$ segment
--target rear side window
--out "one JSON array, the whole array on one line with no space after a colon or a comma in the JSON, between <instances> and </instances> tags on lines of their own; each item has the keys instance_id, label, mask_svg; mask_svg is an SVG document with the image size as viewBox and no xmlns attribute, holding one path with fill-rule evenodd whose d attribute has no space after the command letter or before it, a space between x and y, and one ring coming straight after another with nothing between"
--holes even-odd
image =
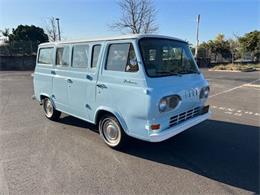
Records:
<instances>
[{"instance_id":1,"label":"rear side window","mask_svg":"<svg viewBox=\"0 0 260 195\"><path fill-rule=\"evenodd\" d=\"M94 45L92 51L92 57L91 64L91 68L95 68L97 65L98 60L100 52L101 46L102 45Z\"/></svg>"},{"instance_id":2,"label":"rear side window","mask_svg":"<svg viewBox=\"0 0 260 195\"><path fill-rule=\"evenodd\" d=\"M43 64L52 64L53 62L53 48L40 48L39 52L38 63Z\"/></svg>"},{"instance_id":3,"label":"rear side window","mask_svg":"<svg viewBox=\"0 0 260 195\"><path fill-rule=\"evenodd\" d=\"M65 66L69 66L69 61L70 47L68 46L63 46L65 47L60 47L56 49L56 65Z\"/></svg>"},{"instance_id":4,"label":"rear side window","mask_svg":"<svg viewBox=\"0 0 260 195\"><path fill-rule=\"evenodd\" d=\"M128 43L124 44L111 44L109 47L108 55L107 57L107 61L105 69L108 70L116 71L129 72L137 72L138 70L138 65L134 49L132 44Z\"/></svg>"},{"instance_id":5,"label":"rear side window","mask_svg":"<svg viewBox=\"0 0 260 195\"><path fill-rule=\"evenodd\" d=\"M72 67L83 68L87 67L88 66L89 50L89 45L75 45L73 48L72 66Z\"/></svg>"}]
</instances>

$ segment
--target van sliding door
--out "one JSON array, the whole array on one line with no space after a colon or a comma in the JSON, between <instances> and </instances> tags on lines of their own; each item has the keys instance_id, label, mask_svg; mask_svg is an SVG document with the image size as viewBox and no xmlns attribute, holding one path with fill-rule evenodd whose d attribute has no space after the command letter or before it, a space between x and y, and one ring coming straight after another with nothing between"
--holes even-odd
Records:
<instances>
[{"instance_id":1,"label":"van sliding door","mask_svg":"<svg viewBox=\"0 0 260 195\"><path fill-rule=\"evenodd\" d=\"M56 48L56 58L55 69L53 72L53 99L57 109L62 111L69 112L70 112L68 105L68 84L71 80L70 79L70 75L68 70L70 65L70 46L66 45L68 46L63 46Z\"/></svg>"}]
</instances>

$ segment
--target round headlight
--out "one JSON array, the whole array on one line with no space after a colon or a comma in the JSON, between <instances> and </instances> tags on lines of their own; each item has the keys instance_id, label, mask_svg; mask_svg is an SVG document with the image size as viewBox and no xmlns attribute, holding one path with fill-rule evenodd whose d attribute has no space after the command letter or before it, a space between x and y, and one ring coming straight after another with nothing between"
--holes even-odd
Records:
<instances>
[{"instance_id":1,"label":"round headlight","mask_svg":"<svg viewBox=\"0 0 260 195\"><path fill-rule=\"evenodd\" d=\"M166 111L167 107L167 100L164 98L160 100L159 107L159 111L162 112Z\"/></svg>"},{"instance_id":2,"label":"round headlight","mask_svg":"<svg viewBox=\"0 0 260 195\"><path fill-rule=\"evenodd\" d=\"M181 98L177 95L171 95L173 96L168 96L161 99L159 105L159 111L162 112L163 112L174 109L179 105Z\"/></svg>"},{"instance_id":3,"label":"round headlight","mask_svg":"<svg viewBox=\"0 0 260 195\"><path fill-rule=\"evenodd\" d=\"M207 98L208 98L209 93L210 89L208 86L207 87L203 87L200 92L200 99Z\"/></svg>"},{"instance_id":4,"label":"round headlight","mask_svg":"<svg viewBox=\"0 0 260 195\"><path fill-rule=\"evenodd\" d=\"M176 95L172 95L174 96L171 96L167 98L168 100L168 106L172 109L176 108L178 106L181 99L180 96Z\"/></svg>"}]
</instances>

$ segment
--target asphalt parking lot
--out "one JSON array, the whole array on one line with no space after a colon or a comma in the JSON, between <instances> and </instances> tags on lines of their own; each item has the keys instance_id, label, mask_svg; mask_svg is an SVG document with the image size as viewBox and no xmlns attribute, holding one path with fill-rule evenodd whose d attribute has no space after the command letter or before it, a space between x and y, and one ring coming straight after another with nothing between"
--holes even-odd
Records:
<instances>
[{"instance_id":1,"label":"asphalt parking lot","mask_svg":"<svg viewBox=\"0 0 260 195\"><path fill-rule=\"evenodd\" d=\"M246 194L259 193L259 147L260 107L259 103L260 87L259 72L244 73L210 72L203 70L211 86L211 92L209 101L213 115L210 119L162 143L149 143L132 139L127 148L120 152L108 148L103 142L96 131L96 127L71 116L63 115L59 122L53 122L46 119L39 104L31 99L31 95L33 94L31 72L0 72L0 108L1 112L0 123L0 195L13 194L125 194L201 194Z\"/></svg>"}]
</instances>

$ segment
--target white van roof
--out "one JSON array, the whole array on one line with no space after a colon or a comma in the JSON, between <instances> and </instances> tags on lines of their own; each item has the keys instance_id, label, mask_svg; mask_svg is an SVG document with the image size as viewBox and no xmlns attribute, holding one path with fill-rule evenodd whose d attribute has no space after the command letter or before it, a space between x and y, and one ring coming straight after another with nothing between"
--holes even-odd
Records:
<instances>
[{"instance_id":1,"label":"white van roof","mask_svg":"<svg viewBox=\"0 0 260 195\"><path fill-rule=\"evenodd\" d=\"M127 35L116 36L110 37L101 37L97 38L83 39L67 41L66 41L48 42L40 44L40 46L53 45L60 44L73 43L90 42L106 41L117 40L135 39L138 39L147 37L156 38L160 38L171 39L184 42L188 42L174 37L173 37L161 35L147 34L129 34Z\"/></svg>"}]
</instances>

